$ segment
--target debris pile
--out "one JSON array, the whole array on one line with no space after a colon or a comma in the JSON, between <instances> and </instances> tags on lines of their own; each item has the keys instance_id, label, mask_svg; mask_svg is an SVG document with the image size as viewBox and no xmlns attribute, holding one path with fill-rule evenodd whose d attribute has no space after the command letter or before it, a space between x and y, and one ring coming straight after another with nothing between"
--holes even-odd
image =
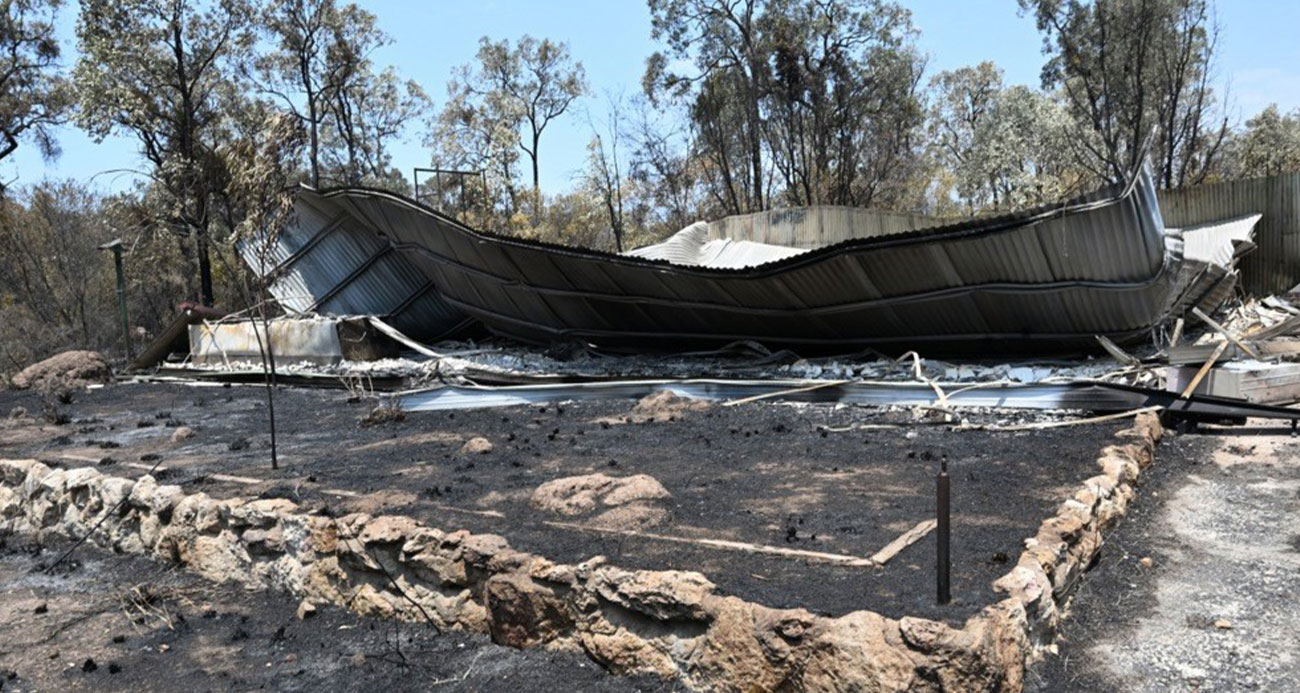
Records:
<instances>
[{"instance_id":1,"label":"debris pile","mask_svg":"<svg viewBox=\"0 0 1300 693\"><path fill-rule=\"evenodd\" d=\"M97 352L73 350L60 353L45 360L29 366L12 377L11 384L14 389L33 389L45 391L83 388L89 385L109 383L113 378L112 370L103 356Z\"/></svg>"}]
</instances>

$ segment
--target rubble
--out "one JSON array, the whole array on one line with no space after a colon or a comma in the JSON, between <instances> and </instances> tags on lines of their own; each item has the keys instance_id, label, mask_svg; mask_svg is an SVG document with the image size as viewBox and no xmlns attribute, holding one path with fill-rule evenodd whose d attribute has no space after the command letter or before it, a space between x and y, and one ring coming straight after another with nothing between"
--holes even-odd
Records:
<instances>
[{"instance_id":1,"label":"rubble","mask_svg":"<svg viewBox=\"0 0 1300 693\"><path fill-rule=\"evenodd\" d=\"M113 375L112 370L103 356L95 351L66 351L27 367L12 377L11 384L14 389L63 390L82 388L94 384L104 384L112 381Z\"/></svg>"}]
</instances>

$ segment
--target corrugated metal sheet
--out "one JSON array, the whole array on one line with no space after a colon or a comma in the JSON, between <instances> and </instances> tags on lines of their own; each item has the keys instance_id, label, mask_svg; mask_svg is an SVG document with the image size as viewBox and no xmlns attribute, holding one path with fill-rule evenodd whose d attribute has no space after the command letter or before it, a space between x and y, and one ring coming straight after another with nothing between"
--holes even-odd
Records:
<instances>
[{"instance_id":1,"label":"corrugated metal sheet","mask_svg":"<svg viewBox=\"0 0 1300 693\"><path fill-rule=\"evenodd\" d=\"M708 226L702 222L696 222L662 242L625 252L625 256L666 261L676 265L734 268L752 267L793 256L808 250L743 240L708 239Z\"/></svg>"},{"instance_id":2,"label":"corrugated metal sheet","mask_svg":"<svg viewBox=\"0 0 1300 693\"><path fill-rule=\"evenodd\" d=\"M1243 285L1250 293L1267 294L1284 292L1300 283L1300 172L1268 177L1205 185L1160 192L1159 201L1166 222L1171 225L1187 227L1229 217L1259 213L1263 215L1255 230L1255 239L1258 249L1241 261L1240 269Z\"/></svg>"},{"instance_id":3,"label":"corrugated metal sheet","mask_svg":"<svg viewBox=\"0 0 1300 693\"><path fill-rule=\"evenodd\" d=\"M1034 409L1079 409L1097 411L1131 411L1142 407L1163 408L1191 420L1219 421L1229 418L1261 417L1286 421L1300 419L1298 409L1197 394L1185 399L1172 392L1111 383L1080 381L1059 383L1000 384L977 388L947 387L943 402L930 384L919 383L844 382L776 379L750 380L686 379L682 380L622 380L495 387L442 386L431 389L394 393L389 399L408 411L430 411L541 404L558 401L622 398L637 399L654 392L666 391L697 399L730 400L762 395L773 401L832 403L881 406L945 405Z\"/></svg>"},{"instance_id":4,"label":"corrugated metal sheet","mask_svg":"<svg viewBox=\"0 0 1300 693\"><path fill-rule=\"evenodd\" d=\"M335 316L362 315L385 316L395 327L418 339L438 339L468 324L468 317L441 299L428 276L406 253L398 251L389 238L333 201L309 189L303 189L296 198L294 219L273 240L273 244L245 243L240 249L246 263L257 275L275 277L269 291L281 305L293 311Z\"/></svg>"},{"instance_id":5,"label":"corrugated metal sheet","mask_svg":"<svg viewBox=\"0 0 1300 693\"><path fill-rule=\"evenodd\" d=\"M1253 241L1255 227L1262 217L1259 213L1208 223L1182 229L1184 241L1184 255L1186 259L1198 260L1228 267L1239 257L1255 250L1257 246Z\"/></svg>"},{"instance_id":6,"label":"corrugated metal sheet","mask_svg":"<svg viewBox=\"0 0 1300 693\"><path fill-rule=\"evenodd\" d=\"M1166 232L1149 172L1144 171L1129 187L1102 190L1068 204L934 228L845 241L751 269L690 267L477 232L408 199L381 191L349 189L319 195L408 254L449 303L499 333L527 341L577 340L628 350L681 349L745 339L811 351L841 351L875 345L884 348L929 348L935 351L1008 351L1018 348L1052 351L1090 343L1099 333L1121 342L1142 336L1167 315L1183 250L1179 232Z\"/></svg>"},{"instance_id":7,"label":"corrugated metal sheet","mask_svg":"<svg viewBox=\"0 0 1300 693\"><path fill-rule=\"evenodd\" d=\"M749 241L807 249L817 248L857 238L868 238L904 233L941 224L945 220L922 215L840 206L819 206L775 209L746 215L731 216L708 224L708 238Z\"/></svg>"},{"instance_id":8,"label":"corrugated metal sheet","mask_svg":"<svg viewBox=\"0 0 1300 693\"><path fill-rule=\"evenodd\" d=\"M1179 270L1175 293L1178 297L1169 311L1174 316L1184 315L1194 305L1210 313L1228 299L1238 284L1239 276L1236 266L1238 259L1254 250L1253 232L1262 215L1255 214L1189 227L1182 230L1184 242L1184 260Z\"/></svg>"}]
</instances>

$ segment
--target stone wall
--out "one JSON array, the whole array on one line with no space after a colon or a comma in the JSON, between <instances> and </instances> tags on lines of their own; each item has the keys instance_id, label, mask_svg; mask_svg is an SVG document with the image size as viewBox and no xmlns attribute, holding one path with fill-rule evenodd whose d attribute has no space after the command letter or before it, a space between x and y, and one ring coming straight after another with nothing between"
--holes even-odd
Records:
<instances>
[{"instance_id":1,"label":"stone wall","mask_svg":"<svg viewBox=\"0 0 1300 693\"><path fill-rule=\"evenodd\" d=\"M799 609L774 609L718 593L702 574L678 571L625 571L599 557L571 566L513 550L501 536L436 530L406 517L356 514L337 518L303 513L289 500L216 499L158 483L150 475L133 480L102 475L95 468L53 469L35 460L0 460L0 531L90 536L99 545L180 564L210 579L285 590L311 603L331 603L363 614L485 633L500 644L581 651L615 673L645 672L675 678L698 690L1019 691L1025 664L1051 641L1069 593L1101 545L1101 532L1124 513L1138 475L1150 463L1161 430L1154 416L1145 416L1119 435L1130 442L1105 448L1098 462L1102 468L1030 538L1015 568L993 586L1007 597L969 619L961 630L921 618L890 619L866 610L830 619Z\"/></svg>"}]
</instances>

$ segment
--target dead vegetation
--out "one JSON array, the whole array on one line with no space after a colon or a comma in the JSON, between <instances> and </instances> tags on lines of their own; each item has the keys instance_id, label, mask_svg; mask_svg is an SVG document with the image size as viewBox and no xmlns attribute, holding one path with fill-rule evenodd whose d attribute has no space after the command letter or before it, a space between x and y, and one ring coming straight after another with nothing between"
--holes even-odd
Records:
<instances>
[{"instance_id":1,"label":"dead vegetation","mask_svg":"<svg viewBox=\"0 0 1300 693\"><path fill-rule=\"evenodd\" d=\"M375 406L364 416L359 421L360 427L367 427L400 424L406 420L406 413L396 402L387 402Z\"/></svg>"}]
</instances>

